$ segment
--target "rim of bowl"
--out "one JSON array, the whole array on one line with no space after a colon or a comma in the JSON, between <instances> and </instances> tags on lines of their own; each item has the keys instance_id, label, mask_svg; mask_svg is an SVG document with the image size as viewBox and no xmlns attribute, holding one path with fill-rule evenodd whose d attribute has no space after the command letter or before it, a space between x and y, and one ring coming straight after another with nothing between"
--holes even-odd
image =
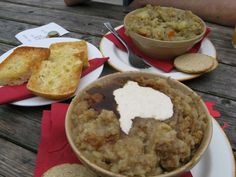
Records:
<instances>
[{"instance_id":1,"label":"rim of bowl","mask_svg":"<svg viewBox=\"0 0 236 177\"><path fill-rule=\"evenodd\" d=\"M131 31L134 34L144 39L165 43L177 43L177 44L179 43L188 42L196 40L200 40L202 38L206 31L206 23L198 16L192 12L193 15L199 19L203 26L203 31L202 33L198 35L193 38L177 41L167 41L156 39L146 37L139 34L133 31ZM128 13L124 18L124 28L128 25L126 25L127 20L129 17L131 15L138 12L139 11L143 10L145 7L141 8L139 8ZM185 11L185 10L172 7L161 6L161 8L173 8L179 11ZM130 30L128 31L130 32Z\"/></svg>"},{"instance_id":2,"label":"rim of bowl","mask_svg":"<svg viewBox=\"0 0 236 177\"><path fill-rule=\"evenodd\" d=\"M69 106L68 110L66 114L65 125L66 136L70 145L77 156L81 161L93 171L97 171L108 176L119 177L127 177L124 175L112 172L103 168L99 166L94 163L90 162L76 146L72 138L71 133L70 124L71 126L71 121L70 114L72 113L72 109L74 106L74 102L78 96L79 97L85 91L90 88L101 80L105 80L110 79L115 77L134 76L143 75L149 77L158 77L171 80L172 84L177 84L178 88L186 89L190 93L196 95L194 96L199 96L193 90L182 83L169 77L162 76L162 75L144 72L132 71L128 71L126 72L122 72L110 74L106 76L102 77L95 81L90 84L81 90L73 99ZM153 177L174 177L175 175L179 175L189 170L194 166L195 166L207 149L210 143L212 136L213 129L212 124L212 118L207 108L202 99L200 99L200 102L201 106L206 114L207 114L207 118L208 122L207 127L204 133L205 135L203 138L201 143L197 150L189 162L182 166L172 171L163 174L152 176Z\"/></svg>"}]
</instances>

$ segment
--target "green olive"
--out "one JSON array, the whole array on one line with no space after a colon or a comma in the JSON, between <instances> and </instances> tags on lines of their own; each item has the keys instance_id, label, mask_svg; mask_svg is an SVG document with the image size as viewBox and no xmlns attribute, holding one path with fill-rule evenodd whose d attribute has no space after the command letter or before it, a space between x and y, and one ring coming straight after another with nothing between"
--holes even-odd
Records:
<instances>
[{"instance_id":1,"label":"green olive","mask_svg":"<svg viewBox=\"0 0 236 177\"><path fill-rule=\"evenodd\" d=\"M47 36L50 38L55 37L59 37L60 36L58 32L56 31L50 31Z\"/></svg>"}]
</instances>

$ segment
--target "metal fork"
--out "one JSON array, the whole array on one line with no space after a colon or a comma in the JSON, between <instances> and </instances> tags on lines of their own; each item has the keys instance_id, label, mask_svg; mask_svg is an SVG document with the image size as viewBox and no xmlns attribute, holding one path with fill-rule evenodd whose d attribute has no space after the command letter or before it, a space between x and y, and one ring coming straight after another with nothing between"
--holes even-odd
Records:
<instances>
[{"instance_id":1,"label":"metal fork","mask_svg":"<svg viewBox=\"0 0 236 177\"><path fill-rule=\"evenodd\" d=\"M141 58L133 53L132 51L126 43L122 38L116 31L112 26L110 22L105 22L104 24L109 31L122 43L127 50L129 62L133 67L138 68L149 68L150 66L150 64L149 64Z\"/></svg>"}]
</instances>

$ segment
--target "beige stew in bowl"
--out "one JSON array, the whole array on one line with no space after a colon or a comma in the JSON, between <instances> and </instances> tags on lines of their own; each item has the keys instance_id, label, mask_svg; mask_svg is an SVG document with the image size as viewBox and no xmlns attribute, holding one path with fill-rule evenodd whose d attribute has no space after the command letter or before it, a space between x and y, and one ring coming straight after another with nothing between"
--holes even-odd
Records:
<instances>
[{"instance_id":1,"label":"beige stew in bowl","mask_svg":"<svg viewBox=\"0 0 236 177\"><path fill-rule=\"evenodd\" d=\"M203 33L205 29L205 26L200 18L192 13L191 11L187 10L183 10L170 7L164 7L148 5L146 7L138 9L129 14L125 22L125 27L129 35L129 30L136 33L144 37L157 40L166 41L180 41L187 40L195 38Z\"/></svg>"},{"instance_id":2,"label":"beige stew in bowl","mask_svg":"<svg viewBox=\"0 0 236 177\"><path fill-rule=\"evenodd\" d=\"M133 72L127 72L110 75L100 79L87 87L75 97L69 108L66 120L66 131L68 139L73 149L83 163L87 166L101 175L108 176L165 176L179 174L189 169L196 164L199 159L206 149L211 139L211 118L205 106L200 97L187 87L177 81L152 74ZM131 121L130 127L127 132L127 127L122 127L125 122L121 122L121 109L118 109L117 96L116 91L130 84L126 83L133 83L137 89L141 88L150 89L155 93L157 91L171 101L172 107L167 104L164 99L159 100L162 114L160 117L164 115L169 115L168 119L158 119L158 115L143 118L136 115ZM146 93L142 92L143 96L137 94L140 92L133 93L129 92L125 96L125 88L119 98L135 106L139 105L141 110L136 112L151 112L155 109L160 109L154 105L145 102L146 106L134 101L136 96L140 102L140 97L148 99L148 90L145 90ZM132 112L132 106L122 104L123 108L127 109L127 113ZM172 109L172 114L163 111L165 103L166 109Z\"/></svg>"}]
</instances>

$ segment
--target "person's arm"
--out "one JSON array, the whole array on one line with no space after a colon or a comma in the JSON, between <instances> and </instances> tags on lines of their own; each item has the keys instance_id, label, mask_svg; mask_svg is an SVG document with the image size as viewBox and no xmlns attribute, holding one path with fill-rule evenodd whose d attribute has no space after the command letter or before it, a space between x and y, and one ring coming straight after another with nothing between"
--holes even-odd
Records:
<instances>
[{"instance_id":1,"label":"person's arm","mask_svg":"<svg viewBox=\"0 0 236 177\"><path fill-rule=\"evenodd\" d=\"M134 8L138 8L147 5L145 4L150 4L164 6L169 6L178 8L182 9L186 9L190 10L194 13L199 16L203 19L207 21L216 23L229 26L235 26L236 24L236 4L235 0L134 0L130 5L130 7Z\"/></svg>"}]
</instances>

